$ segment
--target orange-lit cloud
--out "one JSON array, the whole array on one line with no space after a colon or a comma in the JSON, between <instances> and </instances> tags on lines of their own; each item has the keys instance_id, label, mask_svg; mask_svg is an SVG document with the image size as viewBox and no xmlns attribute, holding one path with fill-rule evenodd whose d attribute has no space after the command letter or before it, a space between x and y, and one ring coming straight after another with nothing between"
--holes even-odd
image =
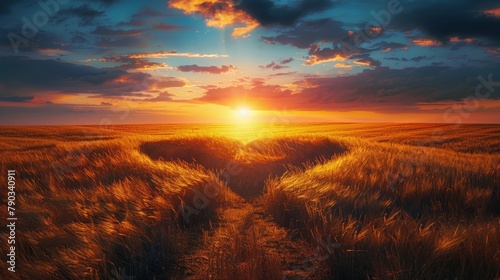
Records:
<instances>
[{"instance_id":1,"label":"orange-lit cloud","mask_svg":"<svg viewBox=\"0 0 500 280\"><path fill-rule=\"evenodd\" d=\"M355 61L354 63L358 65L365 66L370 66L371 64L369 62L365 61Z\"/></svg>"},{"instance_id":2,"label":"orange-lit cloud","mask_svg":"<svg viewBox=\"0 0 500 280\"><path fill-rule=\"evenodd\" d=\"M494 9L486 10L484 13L487 15L496 17L500 17L500 8L496 8Z\"/></svg>"},{"instance_id":3,"label":"orange-lit cloud","mask_svg":"<svg viewBox=\"0 0 500 280\"><path fill-rule=\"evenodd\" d=\"M415 45L420 46L440 46L441 44L439 41L427 38L416 38L418 39L413 39L412 41Z\"/></svg>"},{"instance_id":4,"label":"orange-lit cloud","mask_svg":"<svg viewBox=\"0 0 500 280\"><path fill-rule=\"evenodd\" d=\"M496 48L490 47L492 48L485 48L486 52L500 57L500 48Z\"/></svg>"},{"instance_id":5,"label":"orange-lit cloud","mask_svg":"<svg viewBox=\"0 0 500 280\"><path fill-rule=\"evenodd\" d=\"M52 48L48 49L40 49L36 50L39 54L47 56L54 56L66 54L70 54L71 52L66 50L60 49L55 49Z\"/></svg>"},{"instance_id":6,"label":"orange-lit cloud","mask_svg":"<svg viewBox=\"0 0 500 280\"><path fill-rule=\"evenodd\" d=\"M351 69L352 67L352 65L347 64L343 63L337 63L333 66L336 68L338 68Z\"/></svg>"},{"instance_id":7,"label":"orange-lit cloud","mask_svg":"<svg viewBox=\"0 0 500 280\"><path fill-rule=\"evenodd\" d=\"M332 57L325 58L315 55L312 56L308 59L307 59L305 64L308 65L313 66L311 65L316 65L329 62L340 61L346 61L347 59L347 58L341 55L337 54Z\"/></svg>"},{"instance_id":8,"label":"orange-lit cloud","mask_svg":"<svg viewBox=\"0 0 500 280\"><path fill-rule=\"evenodd\" d=\"M467 38L452 37L449 41L453 43L464 42L471 43L475 41L475 39L473 38Z\"/></svg>"},{"instance_id":9,"label":"orange-lit cloud","mask_svg":"<svg viewBox=\"0 0 500 280\"><path fill-rule=\"evenodd\" d=\"M149 70L168 69L173 68L164 63L155 62L142 58L133 58L129 55L123 55L119 56L107 56L98 60L101 62L109 62L120 63L120 65L113 68L127 70L144 71Z\"/></svg>"},{"instance_id":10,"label":"orange-lit cloud","mask_svg":"<svg viewBox=\"0 0 500 280\"><path fill-rule=\"evenodd\" d=\"M345 61L349 58L340 49L336 47L332 48L320 48L320 45L314 44L310 46L308 55L309 56L305 63L307 65L315 65L328 62L337 61Z\"/></svg>"},{"instance_id":11,"label":"orange-lit cloud","mask_svg":"<svg viewBox=\"0 0 500 280\"><path fill-rule=\"evenodd\" d=\"M139 58L156 58L177 57L201 58L226 58L229 56L225 54L210 54L194 53L186 52L180 53L176 51L172 50L173 51L159 51L155 52L135 53L131 54L127 57L136 59Z\"/></svg>"},{"instance_id":12,"label":"orange-lit cloud","mask_svg":"<svg viewBox=\"0 0 500 280\"><path fill-rule=\"evenodd\" d=\"M217 74L227 73L236 69L236 67L232 65L222 65L221 67L213 66L199 66L195 64L191 65L185 65L179 66L176 68L178 71L185 72L196 72L200 73Z\"/></svg>"},{"instance_id":13,"label":"orange-lit cloud","mask_svg":"<svg viewBox=\"0 0 500 280\"><path fill-rule=\"evenodd\" d=\"M385 52L389 52L397 48L389 47L387 47L381 51ZM404 47L398 49L407 50L409 49L406 45L405 47Z\"/></svg>"},{"instance_id":14,"label":"orange-lit cloud","mask_svg":"<svg viewBox=\"0 0 500 280\"><path fill-rule=\"evenodd\" d=\"M207 26L219 28L224 28L236 25L244 25L239 27L233 28L232 37L241 37L246 35L259 26L258 22L243 11L236 9L232 0L172 0L168 3L169 7L178 9L183 11L187 14L200 14L205 18Z\"/></svg>"}]
</instances>

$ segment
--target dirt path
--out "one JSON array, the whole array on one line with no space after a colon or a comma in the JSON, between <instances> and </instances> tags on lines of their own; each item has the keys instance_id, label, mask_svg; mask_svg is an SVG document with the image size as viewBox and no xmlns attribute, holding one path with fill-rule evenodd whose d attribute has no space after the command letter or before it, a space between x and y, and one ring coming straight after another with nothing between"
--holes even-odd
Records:
<instances>
[{"instance_id":1,"label":"dirt path","mask_svg":"<svg viewBox=\"0 0 500 280\"><path fill-rule=\"evenodd\" d=\"M313 279L313 273L318 270L318 264L313 261L313 248L301 240L292 240L285 229L274 223L272 219L262 208L258 198L251 202L247 202L235 194L234 201L221 210L218 223L210 230L205 232L203 240L199 247L181 261L185 269L179 279L261 279Z\"/></svg>"}]
</instances>

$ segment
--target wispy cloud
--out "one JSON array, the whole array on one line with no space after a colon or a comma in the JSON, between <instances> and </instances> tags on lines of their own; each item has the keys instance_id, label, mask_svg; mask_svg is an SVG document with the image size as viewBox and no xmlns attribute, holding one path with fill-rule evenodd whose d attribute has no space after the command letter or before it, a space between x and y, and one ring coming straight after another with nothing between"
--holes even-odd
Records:
<instances>
[{"instance_id":1,"label":"wispy cloud","mask_svg":"<svg viewBox=\"0 0 500 280\"><path fill-rule=\"evenodd\" d=\"M223 65L219 67L215 66L199 66L195 64L191 65L183 65L176 67L177 70L183 72L196 72L200 73L217 74L228 73L226 72L232 71L236 69L236 67L232 65Z\"/></svg>"}]
</instances>

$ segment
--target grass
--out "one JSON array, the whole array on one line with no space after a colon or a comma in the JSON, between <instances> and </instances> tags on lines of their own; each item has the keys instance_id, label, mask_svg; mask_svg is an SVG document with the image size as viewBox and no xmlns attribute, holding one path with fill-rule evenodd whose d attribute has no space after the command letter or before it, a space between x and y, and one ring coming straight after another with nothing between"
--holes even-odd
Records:
<instances>
[{"instance_id":1,"label":"grass","mask_svg":"<svg viewBox=\"0 0 500 280\"><path fill-rule=\"evenodd\" d=\"M18 198L20 227L18 234L19 275L23 279L34 279L38 277L45 279L109 279L113 271L121 270L131 275L141 275L147 278L157 275L165 275L175 262L177 256L187 250L191 241L188 233L190 226L198 224L215 215L216 206L223 204L225 187L215 175L197 166L189 166L184 163L155 163L135 149L133 141L124 140L112 142L96 142L80 145L62 143L56 149L5 153L1 163L2 169L16 169L18 173ZM189 226L183 218L184 207L189 206L198 192L203 192L207 183L218 185L220 192L208 206L201 209L199 214L191 217Z\"/></svg>"},{"instance_id":2,"label":"grass","mask_svg":"<svg viewBox=\"0 0 500 280\"><path fill-rule=\"evenodd\" d=\"M74 127L0 127L0 170L17 169L17 240L18 272L7 274L7 263L0 264L0 279L120 279L132 274L137 279L203 279L252 279L282 279L282 275L319 279L494 279L500 277L500 148L499 126L467 125L459 127L440 125L289 124L283 125L242 127L199 125L117 126L113 130L90 126ZM185 272L196 262L187 262L188 255L203 259L198 271L210 273L189 275ZM292 273L291 263L303 265L311 260L316 271L306 276L304 269ZM4 228L0 230L0 239L6 240L8 232ZM8 200L4 191L0 196L3 206ZM315 254L306 259L306 252L314 250ZM261 220L267 215L273 217L269 222ZM299 246L291 251L283 248Z\"/></svg>"},{"instance_id":3,"label":"grass","mask_svg":"<svg viewBox=\"0 0 500 280\"><path fill-rule=\"evenodd\" d=\"M291 172L278 179L268 181L266 185L267 191L265 195L266 208L279 224L297 230L310 241L333 238L340 247L333 251L329 262L331 277L338 279L493 279L500 273L499 195L500 180L499 159L496 155L467 155L440 149L417 148L410 146L359 142L352 141L351 152L335 160L309 168L305 171Z\"/></svg>"}]
</instances>

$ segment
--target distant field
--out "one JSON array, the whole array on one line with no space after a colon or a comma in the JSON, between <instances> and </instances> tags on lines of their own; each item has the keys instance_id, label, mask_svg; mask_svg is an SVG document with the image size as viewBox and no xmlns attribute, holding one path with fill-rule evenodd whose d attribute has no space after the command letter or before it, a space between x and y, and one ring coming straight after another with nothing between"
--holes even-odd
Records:
<instances>
[{"instance_id":1,"label":"distant field","mask_svg":"<svg viewBox=\"0 0 500 280\"><path fill-rule=\"evenodd\" d=\"M0 266L0 279L136 279L496 279L500 277L500 125L383 124L243 124L238 125L138 125L107 127L90 126L0 127L0 164L3 175L10 169L16 169L16 208L18 220L16 243L17 273L8 274L5 256ZM6 217L7 190L0 193L2 217ZM7 240L9 232L2 226L0 240Z\"/></svg>"}]
</instances>

